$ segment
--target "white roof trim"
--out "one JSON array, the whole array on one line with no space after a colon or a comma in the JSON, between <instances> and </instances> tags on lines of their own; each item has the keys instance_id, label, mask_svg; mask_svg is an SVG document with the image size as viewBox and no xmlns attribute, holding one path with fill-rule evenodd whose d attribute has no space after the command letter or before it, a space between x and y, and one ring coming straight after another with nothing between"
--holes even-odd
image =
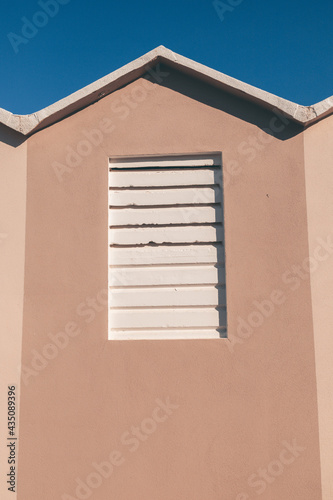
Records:
<instances>
[{"instance_id":1,"label":"white roof trim","mask_svg":"<svg viewBox=\"0 0 333 500\"><path fill-rule=\"evenodd\" d=\"M294 121L306 126L332 113L333 109L333 96L322 101L312 106L302 106L259 89L177 54L163 46L160 46L117 70L65 98L35 113L28 115L15 115L5 110L0 108L0 123L25 135L29 134L50 125L71 114L97 101L102 97L141 76L151 67L159 62L163 62L170 66L232 94L243 98L271 110L281 113Z\"/></svg>"}]
</instances>

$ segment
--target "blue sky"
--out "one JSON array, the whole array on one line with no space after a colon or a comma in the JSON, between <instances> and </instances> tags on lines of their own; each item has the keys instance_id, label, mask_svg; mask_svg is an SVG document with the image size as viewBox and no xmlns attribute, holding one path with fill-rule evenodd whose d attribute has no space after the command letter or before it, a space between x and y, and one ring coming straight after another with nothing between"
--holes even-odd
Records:
<instances>
[{"instance_id":1,"label":"blue sky","mask_svg":"<svg viewBox=\"0 0 333 500\"><path fill-rule=\"evenodd\" d=\"M0 106L14 113L24 114L36 111L62 98L118 68L161 44L181 54L248 83L300 104L309 105L333 95L333 46L332 42L333 0L312 1L308 0L230 0L220 1L219 16L212 0L125 0L116 2L108 0L12 0L0 5L0 61L1 67ZM47 4L52 16L44 12L39 2ZM34 23L27 28L27 21Z\"/></svg>"}]
</instances>

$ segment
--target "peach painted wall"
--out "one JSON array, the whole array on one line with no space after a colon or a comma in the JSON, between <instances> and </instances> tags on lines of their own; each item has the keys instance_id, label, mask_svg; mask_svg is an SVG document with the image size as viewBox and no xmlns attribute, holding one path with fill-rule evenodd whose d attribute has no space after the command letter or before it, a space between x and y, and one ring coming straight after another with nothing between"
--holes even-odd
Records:
<instances>
[{"instance_id":1,"label":"peach painted wall","mask_svg":"<svg viewBox=\"0 0 333 500\"><path fill-rule=\"evenodd\" d=\"M85 498L106 499L246 500L263 491L262 499L320 500L321 494L314 346L309 273L300 278L291 267L308 258L308 243L302 133L296 125L281 122L274 114L167 70L158 84L141 78L95 104L32 136L28 141L27 206L24 326L23 333L19 500L66 500L85 497L83 489L76 492L77 479L94 481L95 464L109 460L113 450L114 471ZM107 341L107 308L101 299L107 287L107 193L108 157L117 155L189 153L223 151L229 340ZM162 415L151 434L129 440L135 426L149 428L151 415ZM157 409L168 397L173 406L168 413ZM82 155L66 159L79 149ZM92 147L82 143L88 137ZM64 348L51 347L56 341Z\"/></svg>"},{"instance_id":2,"label":"peach painted wall","mask_svg":"<svg viewBox=\"0 0 333 500\"><path fill-rule=\"evenodd\" d=\"M16 428L18 432L19 416L20 374L22 337L24 274L25 230L27 149L26 142L22 142L20 135L1 126L0 131L0 241L0 332L0 389L1 393L0 404L0 424L1 430L0 467L1 472L0 493L0 498L4 500L16 498L16 493L9 491L6 476L9 471L8 459L9 453L8 443L7 398L8 386L16 385ZM18 443L16 443L15 457L16 477L17 477Z\"/></svg>"},{"instance_id":3,"label":"peach painted wall","mask_svg":"<svg viewBox=\"0 0 333 500\"><path fill-rule=\"evenodd\" d=\"M333 483L332 479L333 457L333 393L332 389L333 371L333 340L332 336L333 316L332 304L333 290L333 175L332 167L333 149L332 139L333 123L332 116L315 125L305 132L305 162L309 247L310 256L315 256L321 239L328 243L328 251L319 253L318 266L314 265L311 274L311 284L316 363L317 391L319 414L319 426L323 500L329 500L333 498Z\"/></svg>"}]
</instances>

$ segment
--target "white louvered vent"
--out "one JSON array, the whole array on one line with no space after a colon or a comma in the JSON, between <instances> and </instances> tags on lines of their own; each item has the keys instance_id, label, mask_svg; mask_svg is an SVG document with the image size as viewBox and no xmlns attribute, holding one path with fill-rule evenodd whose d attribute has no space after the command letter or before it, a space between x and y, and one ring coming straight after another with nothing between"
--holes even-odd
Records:
<instances>
[{"instance_id":1,"label":"white louvered vent","mask_svg":"<svg viewBox=\"0 0 333 500\"><path fill-rule=\"evenodd\" d=\"M217 338L226 336L226 300L221 160L215 155L208 157L133 158L110 160L109 179L109 339L123 340L128 339Z\"/></svg>"}]
</instances>

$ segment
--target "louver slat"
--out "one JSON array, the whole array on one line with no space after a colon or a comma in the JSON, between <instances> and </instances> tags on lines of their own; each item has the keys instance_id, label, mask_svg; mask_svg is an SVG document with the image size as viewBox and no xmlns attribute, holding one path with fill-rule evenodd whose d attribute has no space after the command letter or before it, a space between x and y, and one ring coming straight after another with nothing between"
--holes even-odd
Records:
<instances>
[{"instance_id":1,"label":"louver slat","mask_svg":"<svg viewBox=\"0 0 333 500\"><path fill-rule=\"evenodd\" d=\"M114 247L109 249L109 266L115 266L138 265L150 265L184 263L195 263L193 264L208 263L215 264L218 262L224 262L224 252L223 243L212 245L170 245L164 246L160 245L150 246L144 246L140 247L136 246L121 248ZM113 231L111 228L110 237Z\"/></svg>"},{"instance_id":2,"label":"louver slat","mask_svg":"<svg viewBox=\"0 0 333 500\"><path fill-rule=\"evenodd\" d=\"M124 207L129 206L156 206L189 205L198 205L216 203L220 203L222 198L221 195L221 187L212 186L214 187L190 188L183 188L157 189L149 188L145 190L109 190L109 205L112 206Z\"/></svg>"},{"instance_id":3,"label":"louver slat","mask_svg":"<svg viewBox=\"0 0 333 500\"><path fill-rule=\"evenodd\" d=\"M207 226L188 226L180 225L179 227L167 226L169 227L137 228L126 228L120 229L116 228L110 231L110 244L125 245L130 245L147 244L151 242L155 244L172 243L180 243L213 242L221 242L223 237L223 228L220 226L216 226L211 225Z\"/></svg>"},{"instance_id":4,"label":"louver slat","mask_svg":"<svg viewBox=\"0 0 333 500\"><path fill-rule=\"evenodd\" d=\"M136 309L123 311L117 310L112 311L110 325L111 329L128 328L135 328L138 324L143 328L164 328L187 327L200 327L204 328L211 327L216 327L220 321L221 312L213 308L202 308L198 307L183 309L178 308L170 309L153 309L149 311Z\"/></svg>"},{"instance_id":5,"label":"louver slat","mask_svg":"<svg viewBox=\"0 0 333 500\"><path fill-rule=\"evenodd\" d=\"M155 186L165 187L170 186L203 185L213 185L217 183L219 179L219 169L209 168L211 169L202 168L195 170L191 169L173 170L163 170L163 169L148 171L147 170L139 171L134 170L129 173L126 171L111 171L109 174L109 186L113 188L126 187L132 187L136 188L140 187Z\"/></svg>"},{"instance_id":6,"label":"louver slat","mask_svg":"<svg viewBox=\"0 0 333 500\"><path fill-rule=\"evenodd\" d=\"M114 287L142 286L161 285L194 285L198 284L211 285L224 284L224 268L218 268L211 265L203 266L195 265L189 266L174 266L158 267L126 268L117 268L116 270L112 268L109 271L109 286Z\"/></svg>"},{"instance_id":7,"label":"louver slat","mask_svg":"<svg viewBox=\"0 0 333 500\"><path fill-rule=\"evenodd\" d=\"M166 288L157 289L156 287L146 288L143 293L138 293L138 289L112 289L110 292L110 308L123 308L146 307L148 303L151 308L166 306L209 306L216 307L220 304L226 304L225 287L217 288L211 285L206 287L202 286L193 287L189 286L185 287L174 286Z\"/></svg>"},{"instance_id":8,"label":"louver slat","mask_svg":"<svg viewBox=\"0 0 333 500\"><path fill-rule=\"evenodd\" d=\"M110 226L135 225L179 224L204 223L213 223L222 222L222 213L220 205L218 203L216 206L186 207L158 208L150 209L152 208L134 208L110 209L109 216L109 222Z\"/></svg>"}]
</instances>

